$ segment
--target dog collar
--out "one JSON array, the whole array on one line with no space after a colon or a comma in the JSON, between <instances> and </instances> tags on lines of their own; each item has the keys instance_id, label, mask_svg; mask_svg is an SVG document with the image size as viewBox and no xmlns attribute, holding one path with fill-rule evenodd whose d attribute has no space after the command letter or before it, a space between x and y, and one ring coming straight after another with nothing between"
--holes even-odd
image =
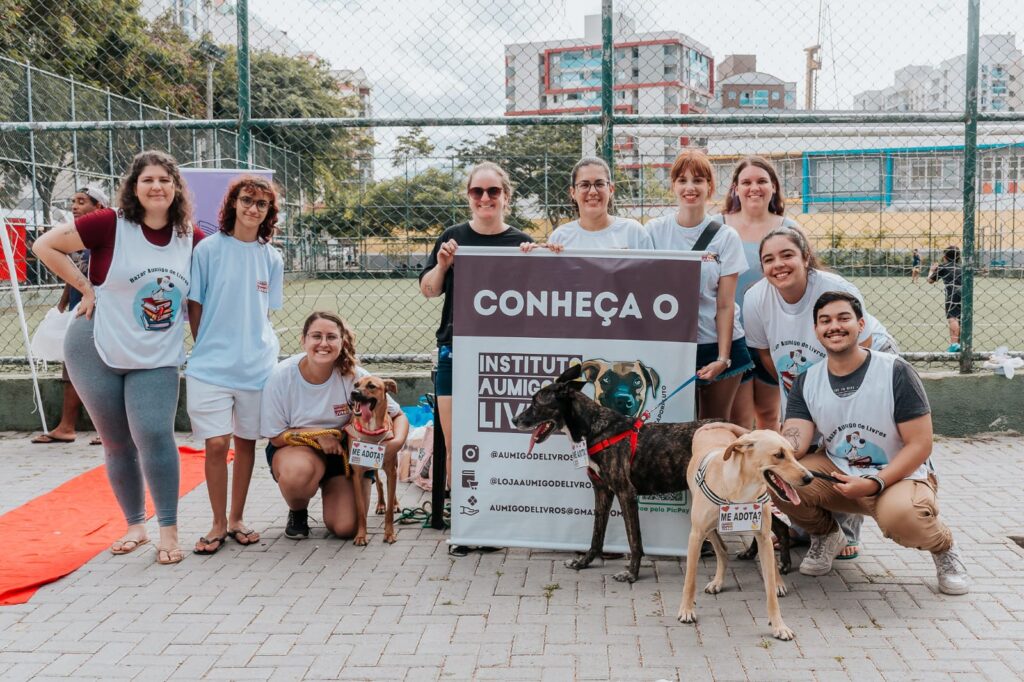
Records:
<instances>
[{"instance_id":1,"label":"dog collar","mask_svg":"<svg viewBox=\"0 0 1024 682\"><path fill-rule=\"evenodd\" d=\"M709 501L716 505L720 505L731 504L732 502L719 496L711 489L706 480L706 469L710 461L717 453L713 451L706 455L699 466L695 476L695 482L697 486ZM756 503L764 504L770 501L770 496L767 491L755 500Z\"/></svg>"},{"instance_id":2,"label":"dog collar","mask_svg":"<svg viewBox=\"0 0 1024 682\"><path fill-rule=\"evenodd\" d=\"M360 421L355 418L350 421L350 425L360 434L366 436L380 436L385 434L391 430L391 420L389 416L381 428L373 430L365 429Z\"/></svg>"},{"instance_id":3,"label":"dog collar","mask_svg":"<svg viewBox=\"0 0 1024 682\"><path fill-rule=\"evenodd\" d=\"M636 419L631 427L627 430L603 440L589 447L587 451L588 455L593 455L602 451L614 445L627 438L630 442L631 464L635 456L639 432L645 422L645 415Z\"/></svg>"}]
</instances>

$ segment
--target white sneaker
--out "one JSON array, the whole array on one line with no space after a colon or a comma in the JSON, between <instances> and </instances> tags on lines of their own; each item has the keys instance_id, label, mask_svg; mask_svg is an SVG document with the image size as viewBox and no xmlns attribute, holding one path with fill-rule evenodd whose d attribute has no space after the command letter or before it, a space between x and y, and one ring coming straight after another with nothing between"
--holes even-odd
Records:
<instances>
[{"instance_id":1,"label":"white sneaker","mask_svg":"<svg viewBox=\"0 0 1024 682\"><path fill-rule=\"evenodd\" d=\"M821 576L830 572L834 560L846 545L847 541L845 535L841 529L837 527L834 531L827 535L811 535L810 546L806 555L801 562L799 569L800 573L809 576Z\"/></svg>"},{"instance_id":2,"label":"white sneaker","mask_svg":"<svg viewBox=\"0 0 1024 682\"><path fill-rule=\"evenodd\" d=\"M931 554L936 567L939 588L942 593L950 595L960 595L967 594L970 588L968 573L955 545L946 551Z\"/></svg>"}]
</instances>

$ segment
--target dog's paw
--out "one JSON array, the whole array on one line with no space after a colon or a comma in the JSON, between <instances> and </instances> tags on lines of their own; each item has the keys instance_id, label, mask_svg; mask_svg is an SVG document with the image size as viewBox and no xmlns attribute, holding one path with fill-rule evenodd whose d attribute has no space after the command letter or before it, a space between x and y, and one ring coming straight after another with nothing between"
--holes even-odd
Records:
<instances>
[{"instance_id":1,"label":"dog's paw","mask_svg":"<svg viewBox=\"0 0 1024 682\"><path fill-rule=\"evenodd\" d=\"M697 622L697 617L695 612L695 608L691 607L689 608L685 608L681 606L678 613L677 618L679 622L687 624L692 624Z\"/></svg>"},{"instance_id":2,"label":"dog's paw","mask_svg":"<svg viewBox=\"0 0 1024 682\"><path fill-rule=\"evenodd\" d=\"M736 557L737 560L746 561L753 560L757 555L757 550L756 545L752 545L749 549L739 553Z\"/></svg>"},{"instance_id":3,"label":"dog's paw","mask_svg":"<svg viewBox=\"0 0 1024 682\"><path fill-rule=\"evenodd\" d=\"M386 506L383 502L379 502L374 510L377 515L383 515L386 511Z\"/></svg>"},{"instance_id":4,"label":"dog's paw","mask_svg":"<svg viewBox=\"0 0 1024 682\"><path fill-rule=\"evenodd\" d=\"M578 571L587 568L589 564L585 559L585 557L578 557L574 559L565 560L564 564L567 568Z\"/></svg>"},{"instance_id":5,"label":"dog's paw","mask_svg":"<svg viewBox=\"0 0 1024 682\"><path fill-rule=\"evenodd\" d=\"M709 594L716 594L720 593L723 589L723 585L721 581L716 580L712 580L705 586L704 591Z\"/></svg>"},{"instance_id":6,"label":"dog's paw","mask_svg":"<svg viewBox=\"0 0 1024 682\"><path fill-rule=\"evenodd\" d=\"M777 597L785 597L788 593L788 586L782 581L778 579L776 586Z\"/></svg>"},{"instance_id":7,"label":"dog's paw","mask_svg":"<svg viewBox=\"0 0 1024 682\"><path fill-rule=\"evenodd\" d=\"M627 569L614 574L613 579L619 582L625 582L632 583L637 580L638 576Z\"/></svg>"},{"instance_id":8,"label":"dog's paw","mask_svg":"<svg viewBox=\"0 0 1024 682\"><path fill-rule=\"evenodd\" d=\"M384 542L390 544L397 542L397 534L392 528L391 530L385 529L384 538Z\"/></svg>"},{"instance_id":9,"label":"dog's paw","mask_svg":"<svg viewBox=\"0 0 1024 682\"><path fill-rule=\"evenodd\" d=\"M353 540L353 544L357 546L366 546L368 543L368 538L366 534L357 534Z\"/></svg>"},{"instance_id":10,"label":"dog's paw","mask_svg":"<svg viewBox=\"0 0 1024 682\"><path fill-rule=\"evenodd\" d=\"M789 573L791 569L792 565L791 564L791 560L779 561L779 570L780 574L785 575Z\"/></svg>"},{"instance_id":11,"label":"dog's paw","mask_svg":"<svg viewBox=\"0 0 1024 682\"><path fill-rule=\"evenodd\" d=\"M792 641L795 637L795 632L784 624L780 624L779 626L773 626L773 636L777 639L784 641Z\"/></svg>"}]
</instances>

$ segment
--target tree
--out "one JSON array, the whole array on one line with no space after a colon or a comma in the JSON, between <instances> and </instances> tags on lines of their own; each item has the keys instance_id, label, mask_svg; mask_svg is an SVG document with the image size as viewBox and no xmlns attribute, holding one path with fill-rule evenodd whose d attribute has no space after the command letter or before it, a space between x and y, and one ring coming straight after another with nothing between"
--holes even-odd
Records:
<instances>
[{"instance_id":1,"label":"tree","mask_svg":"<svg viewBox=\"0 0 1024 682\"><path fill-rule=\"evenodd\" d=\"M344 96L324 61L279 55L264 50L250 53L250 84L252 116L259 118L340 118L354 116L360 108L357 96ZM357 174L357 162L366 156L374 144L370 131L340 128L288 128L280 127L254 131L253 137L301 154L305 170L302 180L305 189L328 201L344 191L345 181ZM238 114L237 97L237 51L231 48L225 61L214 70L214 117L219 118L236 118Z\"/></svg>"},{"instance_id":2,"label":"tree","mask_svg":"<svg viewBox=\"0 0 1024 682\"><path fill-rule=\"evenodd\" d=\"M420 157L428 157L435 151L435 145L423 134L422 127L416 125L406 133L398 137L391 157L393 167L399 168L408 162L411 158Z\"/></svg>"},{"instance_id":3,"label":"tree","mask_svg":"<svg viewBox=\"0 0 1024 682\"><path fill-rule=\"evenodd\" d=\"M517 196L534 202L552 228L564 219L574 215L568 193L572 168L580 156L581 127L577 125L551 125L547 126L510 126L507 133L493 136L487 142L480 144L467 143L450 148L464 164L488 160L498 163L509 173ZM510 217L509 223L527 226L531 223L520 205L516 205Z\"/></svg>"}]
</instances>

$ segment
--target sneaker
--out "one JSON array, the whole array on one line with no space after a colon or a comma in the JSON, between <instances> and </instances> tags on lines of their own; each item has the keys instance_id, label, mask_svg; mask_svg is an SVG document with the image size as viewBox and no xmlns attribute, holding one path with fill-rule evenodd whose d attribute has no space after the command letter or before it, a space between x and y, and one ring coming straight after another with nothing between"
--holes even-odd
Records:
<instances>
[{"instance_id":1,"label":"sneaker","mask_svg":"<svg viewBox=\"0 0 1024 682\"><path fill-rule=\"evenodd\" d=\"M310 530L308 523L308 510L289 510L288 520L285 531L286 538L297 539L308 538Z\"/></svg>"},{"instance_id":2,"label":"sneaker","mask_svg":"<svg viewBox=\"0 0 1024 682\"><path fill-rule=\"evenodd\" d=\"M958 343L953 343L947 348L947 352L952 353L956 353L961 351L961 345Z\"/></svg>"},{"instance_id":3,"label":"sneaker","mask_svg":"<svg viewBox=\"0 0 1024 682\"><path fill-rule=\"evenodd\" d=\"M846 545L847 541L843 531L837 527L834 531L827 535L811 535L810 546L806 555L801 562L799 569L800 573L809 576L821 576L830 572L833 561Z\"/></svg>"},{"instance_id":4,"label":"sneaker","mask_svg":"<svg viewBox=\"0 0 1024 682\"><path fill-rule=\"evenodd\" d=\"M932 557L936 567L939 588L942 593L950 595L962 595L969 592L969 578L964 564L955 545L943 552L933 553Z\"/></svg>"}]
</instances>

